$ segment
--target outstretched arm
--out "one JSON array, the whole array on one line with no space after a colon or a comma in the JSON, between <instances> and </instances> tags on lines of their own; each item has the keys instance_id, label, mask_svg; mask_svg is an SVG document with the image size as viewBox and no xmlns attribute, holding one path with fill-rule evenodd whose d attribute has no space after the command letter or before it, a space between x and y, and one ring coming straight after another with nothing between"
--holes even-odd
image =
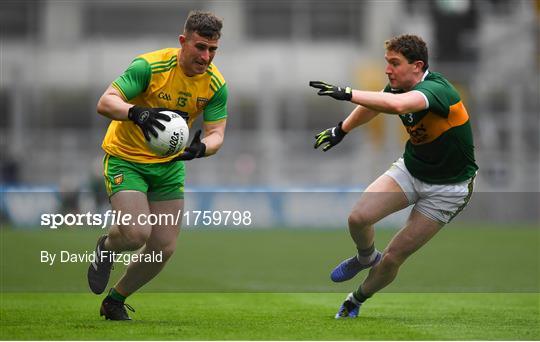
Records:
<instances>
[{"instance_id":1,"label":"outstretched arm","mask_svg":"<svg viewBox=\"0 0 540 342\"><path fill-rule=\"evenodd\" d=\"M419 91L414 90L405 93L397 94L382 92L352 90L352 97L351 102L368 108L375 111L391 114L405 114L419 111L427 108L427 102L425 96Z\"/></svg>"},{"instance_id":2,"label":"outstretched arm","mask_svg":"<svg viewBox=\"0 0 540 342\"><path fill-rule=\"evenodd\" d=\"M415 90L400 94L396 94L381 92L355 90L350 87L344 87L336 86L320 81L311 81L309 86L319 89L317 94L321 96L329 96L335 99L349 101L375 111L391 114L403 114L420 111L427 108L428 105L426 97L419 91Z\"/></svg>"}]
</instances>

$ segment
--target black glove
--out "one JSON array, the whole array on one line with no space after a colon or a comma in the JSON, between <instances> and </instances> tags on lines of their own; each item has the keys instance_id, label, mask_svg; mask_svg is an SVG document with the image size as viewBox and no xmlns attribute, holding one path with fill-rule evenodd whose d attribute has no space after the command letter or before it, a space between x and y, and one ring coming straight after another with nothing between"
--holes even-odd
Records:
<instances>
[{"instance_id":1,"label":"black glove","mask_svg":"<svg viewBox=\"0 0 540 342\"><path fill-rule=\"evenodd\" d=\"M352 88L348 87L343 88L338 86L331 85L321 81L309 81L309 85L314 88L320 89L317 94L321 96L330 96L337 100L341 100L350 101L352 98Z\"/></svg>"},{"instance_id":2,"label":"black glove","mask_svg":"<svg viewBox=\"0 0 540 342\"><path fill-rule=\"evenodd\" d=\"M316 150L321 144L327 143L323 148L324 153L331 148L339 143L344 138L347 133L342 128L342 122L339 122L337 126L332 128L327 129L315 136L316 140L314 147Z\"/></svg>"},{"instance_id":3,"label":"black glove","mask_svg":"<svg viewBox=\"0 0 540 342\"><path fill-rule=\"evenodd\" d=\"M186 112L178 110L173 110L166 108L155 108L155 110L159 112L164 111L170 111L175 113L179 115L188 123L189 118L189 114Z\"/></svg>"},{"instance_id":4,"label":"black glove","mask_svg":"<svg viewBox=\"0 0 540 342\"><path fill-rule=\"evenodd\" d=\"M191 159L205 157L206 145L202 143L200 138L202 131L198 130L195 134L193 139L190 145L184 149L184 150L179 156L175 157L172 161L189 160L193 160Z\"/></svg>"},{"instance_id":5,"label":"black glove","mask_svg":"<svg viewBox=\"0 0 540 342\"><path fill-rule=\"evenodd\" d=\"M142 131L146 140L150 142L150 133L155 137L159 136L155 128L157 128L162 131L165 129L165 126L157 120L171 121L171 118L168 116L159 112L160 109L134 106L129 109L128 114L128 118L141 128Z\"/></svg>"}]
</instances>

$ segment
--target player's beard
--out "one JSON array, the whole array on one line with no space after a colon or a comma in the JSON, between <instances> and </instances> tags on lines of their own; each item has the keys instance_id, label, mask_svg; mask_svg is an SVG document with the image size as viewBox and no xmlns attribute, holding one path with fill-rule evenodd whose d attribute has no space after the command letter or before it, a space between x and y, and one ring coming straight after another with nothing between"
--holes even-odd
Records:
<instances>
[{"instance_id":1,"label":"player's beard","mask_svg":"<svg viewBox=\"0 0 540 342\"><path fill-rule=\"evenodd\" d=\"M194 60L192 66L193 64L193 67L195 74L201 74L205 73L210 63L204 63L202 64L198 62L200 61Z\"/></svg>"}]
</instances>

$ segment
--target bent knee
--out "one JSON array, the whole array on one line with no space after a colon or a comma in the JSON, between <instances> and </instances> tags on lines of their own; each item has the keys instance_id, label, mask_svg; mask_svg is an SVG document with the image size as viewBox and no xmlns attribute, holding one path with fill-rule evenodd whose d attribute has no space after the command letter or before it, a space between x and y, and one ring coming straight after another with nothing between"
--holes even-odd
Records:
<instances>
[{"instance_id":1,"label":"bent knee","mask_svg":"<svg viewBox=\"0 0 540 342\"><path fill-rule=\"evenodd\" d=\"M406 256L405 256L400 253L396 251L391 250L387 250L383 255L383 256L380 263L382 267L387 268L398 268L402 265L406 258Z\"/></svg>"},{"instance_id":2,"label":"bent knee","mask_svg":"<svg viewBox=\"0 0 540 342\"><path fill-rule=\"evenodd\" d=\"M348 223L350 227L358 228L362 228L366 226L368 226L374 223L367 213L361 210L358 210L351 212L348 218Z\"/></svg>"},{"instance_id":3,"label":"bent knee","mask_svg":"<svg viewBox=\"0 0 540 342\"><path fill-rule=\"evenodd\" d=\"M174 253L176 249L176 244L175 242L172 242L164 244L155 243L151 243L147 244L147 248L152 251L158 253L162 254L163 258L164 261L168 260Z\"/></svg>"},{"instance_id":4,"label":"bent knee","mask_svg":"<svg viewBox=\"0 0 540 342\"><path fill-rule=\"evenodd\" d=\"M122 234L126 244L126 247L130 250L136 250L144 246L146 243L148 239L150 234L142 231L138 231L132 230L130 232Z\"/></svg>"}]
</instances>

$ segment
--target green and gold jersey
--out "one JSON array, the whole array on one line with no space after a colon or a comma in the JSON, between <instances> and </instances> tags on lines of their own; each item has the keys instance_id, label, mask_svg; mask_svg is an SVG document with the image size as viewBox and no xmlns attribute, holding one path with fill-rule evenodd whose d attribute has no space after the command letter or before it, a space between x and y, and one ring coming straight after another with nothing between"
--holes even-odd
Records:
<instances>
[{"instance_id":1,"label":"green and gold jersey","mask_svg":"<svg viewBox=\"0 0 540 342\"><path fill-rule=\"evenodd\" d=\"M157 108L164 108L186 112L189 116L189 128L193 124L194 120L202 113L205 122L216 122L227 118L227 87L223 77L215 65L211 64L204 74L189 77L185 75L178 64L179 48L167 48L138 56L124 73L113 82L112 86L121 93L125 101L135 105ZM158 156L151 152L147 145L141 129L131 121L119 121L113 120L110 124L101 147L109 154L129 161L143 163L161 163L173 159L176 155L163 158Z\"/></svg>"},{"instance_id":2,"label":"green and gold jersey","mask_svg":"<svg viewBox=\"0 0 540 342\"><path fill-rule=\"evenodd\" d=\"M406 167L413 176L428 183L437 184L450 184L464 181L474 176L478 168L475 162L472 131L467 111L457 91L441 74L427 71L423 79L412 90L420 91L426 98L428 105L426 109L418 112L399 115L410 137L406 144L405 151L403 156ZM404 92L387 86L383 91L394 93Z\"/></svg>"}]
</instances>

